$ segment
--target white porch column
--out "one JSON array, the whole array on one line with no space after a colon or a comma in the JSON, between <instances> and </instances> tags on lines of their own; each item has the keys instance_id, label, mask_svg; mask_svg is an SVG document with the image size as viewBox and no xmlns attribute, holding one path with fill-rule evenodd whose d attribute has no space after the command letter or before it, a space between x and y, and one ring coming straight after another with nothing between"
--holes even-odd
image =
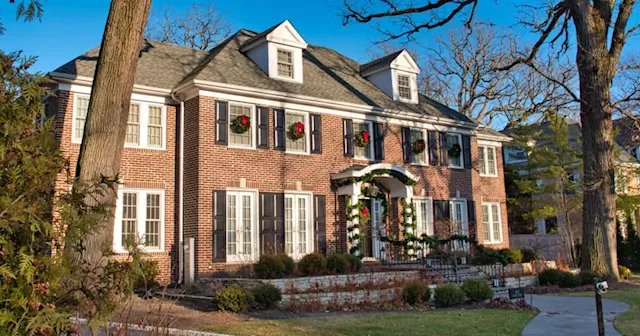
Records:
<instances>
[{"instance_id":1,"label":"white porch column","mask_svg":"<svg viewBox=\"0 0 640 336\"><path fill-rule=\"evenodd\" d=\"M354 226L354 228L351 232L351 236L355 236L360 234L360 230L356 227L359 223L359 221L357 205L359 201L359 197L361 193L361 188L362 182L358 182L350 186L350 198L350 204L352 207L351 216L354 216L350 223L348 221L347 226ZM352 247L359 247L359 239L354 239L352 242ZM360 255L359 251L355 251L354 255L359 256ZM346 233L349 235L349 232Z\"/></svg>"}]
</instances>

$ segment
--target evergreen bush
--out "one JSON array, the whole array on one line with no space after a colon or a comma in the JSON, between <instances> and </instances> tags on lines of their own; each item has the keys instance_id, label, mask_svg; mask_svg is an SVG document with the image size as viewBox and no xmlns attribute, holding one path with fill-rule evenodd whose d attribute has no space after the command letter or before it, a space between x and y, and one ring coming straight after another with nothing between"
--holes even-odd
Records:
<instances>
[{"instance_id":1,"label":"evergreen bush","mask_svg":"<svg viewBox=\"0 0 640 336\"><path fill-rule=\"evenodd\" d=\"M425 303L429 301L431 297L431 290L429 286L426 282L420 281L416 281L407 284L402 291L402 301L410 305L414 305L418 303Z\"/></svg>"},{"instance_id":2,"label":"evergreen bush","mask_svg":"<svg viewBox=\"0 0 640 336\"><path fill-rule=\"evenodd\" d=\"M581 279L577 276L570 272L561 272L558 277L558 286L562 288L575 288L581 286Z\"/></svg>"},{"instance_id":3,"label":"evergreen bush","mask_svg":"<svg viewBox=\"0 0 640 336\"><path fill-rule=\"evenodd\" d=\"M329 255L326 259L326 264L327 270L334 273L341 274L346 273L350 268L350 262L348 258L345 254L336 254Z\"/></svg>"},{"instance_id":4,"label":"evergreen bush","mask_svg":"<svg viewBox=\"0 0 640 336\"><path fill-rule=\"evenodd\" d=\"M535 261L538 257L537 253L532 249L526 248L525 249L521 249L522 255L522 262L525 263Z\"/></svg>"},{"instance_id":5,"label":"evergreen bush","mask_svg":"<svg viewBox=\"0 0 640 336\"><path fill-rule=\"evenodd\" d=\"M215 302L219 310L239 313L246 312L251 302L250 297L247 291L240 287L236 286L230 286L222 289L217 292L215 298Z\"/></svg>"},{"instance_id":6,"label":"evergreen bush","mask_svg":"<svg viewBox=\"0 0 640 336\"><path fill-rule=\"evenodd\" d=\"M437 307L451 307L459 305L465 302L465 295L462 289L456 285L452 284L444 284L436 287L434 291L434 297L435 303Z\"/></svg>"},{"instance_id":7,"label":"evergreen bush","mask_svg":"<svg viewBox=\"0 0 640 336\"><path fill-rule=\"evenodd\" d=\"M255 302L260 309L270 309L275 307L277 303L282 299L282 294L281 289L271 284L265 283L266 284L261 284L252 289L253 298Z\"/></svg>"},{"instance_id":8,"label":"evergreen bush","mask_svg":"<svg viewBox=\"0 0 640 336\"><path fill-rule=\"evenodd\" d=\"M582 286L583 285L593 285L594 283L594 278L598 277L600 276L596 273L592 271L588 270L583 270L577 275L580 280Z\"/></svg>"},{"instance_id":9,"label":"evergreen bush","mask_svg":"<svg viewBox=\"0 0 640 336\"><path fill-rule=\"evenodd\" d=\"M632 271L628 268L625 266L620 265L618 266L619 274L621 279L628 279L631 277L632 273Z\"/></svg>"},{"instance_id":10,"label":"evergreen bush","mask_svg":"<svg viewBox=\"0 0 640 336\"><path fill-rule=\"evenodd\" d=\"M298 264L298 268L301 273L306 276L311 276L320 275L325 273L327 264L325 257L321 254L316 252L305 255Z\"/></svg>"},{"instance_id":11,"label":"evergreen bush","mask_svg":"<svg viewBox=\"0 0 640 336\"><path fill-rule=\"evenodd\" d=\"M555 269L547 269L539 273L538 278L541 286L550 285L556 285L558 284L558 280L562 272L562 271Z\"/></svg>"},{"instance_id":12,"label":"evergreen bush","mask_svg":"<svg viewBox=\"0 0 640 336\"><path fill-rule=\"evenodd\" d=\"M289 256L286 254L282 253L277 255L277 256L282 262L284 266L284 271L283 275L284 277L289 276L293 274L295 270L295 263L293 259Z\"/></svg>"},{"instance_id":13,"label":"evergreen bush","mask_svg":"<svg viewBox=\"0 0 640 336\"><path fill-rule=\"evenodd\" d=\"M283 259L278 256L274 255L262 255L257 263L253 267L254 272L258 278L263 279L273 279L283 277L286 272L286 267L283 261Z\"/></svg>"},{"instance_id":14,"label":"evergreen bush","mask_svg":"<svg viewBox=\"0 0 640 336\"><path fill-rule=\"evenodd\" d=\"M507 248L499 250L499 254L501 255L510 263L512 263L517 264L522 262L523 257L523 253L518 249Z\"/></svg>"},{"instance_id":15,"label":"evergreen bush","mask_svg":"<svg viewBox=\"0 0 640 336\"><path fill-rule=\"evenodd\" d=\"M352 272L356 273L360 271L362 265L362 261L359 257L352 254L346 254L348 262L349 262L349 268L348 272Z\"/></svg>"},{"instance_id":16,"label":"evergreen bush","mask_svg":"<svg viewBox=\"0 0 640 336\"><path fill-rule=\"evenodd\" d=\"M469 300L473 302L482 302L493 298L493 291L488 284L487 280L477 279L466 279L463 283L461 287L467 298Z\"/></svg>"}]
</instances>

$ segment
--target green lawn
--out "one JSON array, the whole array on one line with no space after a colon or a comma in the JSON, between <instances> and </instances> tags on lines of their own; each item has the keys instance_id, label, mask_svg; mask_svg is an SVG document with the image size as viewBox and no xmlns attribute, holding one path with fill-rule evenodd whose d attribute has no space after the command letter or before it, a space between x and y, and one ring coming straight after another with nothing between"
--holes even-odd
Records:
<instances>
[{"instance_id":1,"label":"green lawn","mask_svg":"<svg viewBox=\"0 0 640 336\"><path fill-rule=\"evenodd\" d=\"M618 316L614 321L614 325L617 330L624 335L640 335L640 288L632 288L630 287L622 290L613 290L609 291L603 295L603 298L618 300L630 304L632 309ZM576 296L593 296L594 294L590 292L586 293L571 293L563 294L561 295Z\"/></svg>"},{"instance_id":2,"label":"green lawn","mask_svg":"<svg viewBox=\"0 0 640 336\"><path fill-rule=\"evenodd\" d=\"M521 335L526 324L537 314L533 311L514 311L478 309L474 310L410 313L398 313L394 312L386 313L356 314L314 318L300 318L284 320L262 320L238 323L221 326L214 326L202 328L201 330L243 336L255 335L268 336L315 335L361 335L365 336L384 335L475 335L479 336L490 335Z\"/></svg>"}]
</instances>

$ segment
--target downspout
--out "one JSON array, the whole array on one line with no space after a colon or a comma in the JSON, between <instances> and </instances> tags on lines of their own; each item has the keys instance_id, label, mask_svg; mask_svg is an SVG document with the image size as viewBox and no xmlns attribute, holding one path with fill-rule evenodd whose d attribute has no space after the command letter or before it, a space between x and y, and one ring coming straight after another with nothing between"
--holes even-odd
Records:
<instances>
[{"instance_id":1,"label":"downspout","mask_svg":"<svg viewBox=\"0 0 640 336\"><path fill-rule=\"evenodd\" d=\"M184 277L184 233L183 235L184 227L184 204L183 200L184 194L184 101L180 99L177 99L175 93L171 92L171 98L175 101L180 101L180 139L179 148L180 146L179 168L180 172L179 177L179 215L178 213L179 221L179 247L178 245L179 253L179 275L178 284L182 284Z\"/></svg>"}]
</instances>

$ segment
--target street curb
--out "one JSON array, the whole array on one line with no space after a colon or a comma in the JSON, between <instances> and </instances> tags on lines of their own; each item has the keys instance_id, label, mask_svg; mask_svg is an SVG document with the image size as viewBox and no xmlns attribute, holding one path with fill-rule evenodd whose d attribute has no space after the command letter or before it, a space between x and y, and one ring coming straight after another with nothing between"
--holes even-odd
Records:
<instances>
[{"instance_id":1,"label":"street curb","mask_svg":"<svg viewBox=\"0 0 640 336\"><path fill-rule=\"evenodd\" d=\"M188 330L173 328L162 328L151 326L144 326L133 324L127 324L116 322L111 322L109 327L125 327L130 330L136 331L140 331L151 332L158 331L164 335L181 336L232 336L232 335L216 333L200 331ZM71 317L70 319L72 323L83 324L87 325L87 319L81 318L77 318Z\"/></svg>"}]
</instances>

